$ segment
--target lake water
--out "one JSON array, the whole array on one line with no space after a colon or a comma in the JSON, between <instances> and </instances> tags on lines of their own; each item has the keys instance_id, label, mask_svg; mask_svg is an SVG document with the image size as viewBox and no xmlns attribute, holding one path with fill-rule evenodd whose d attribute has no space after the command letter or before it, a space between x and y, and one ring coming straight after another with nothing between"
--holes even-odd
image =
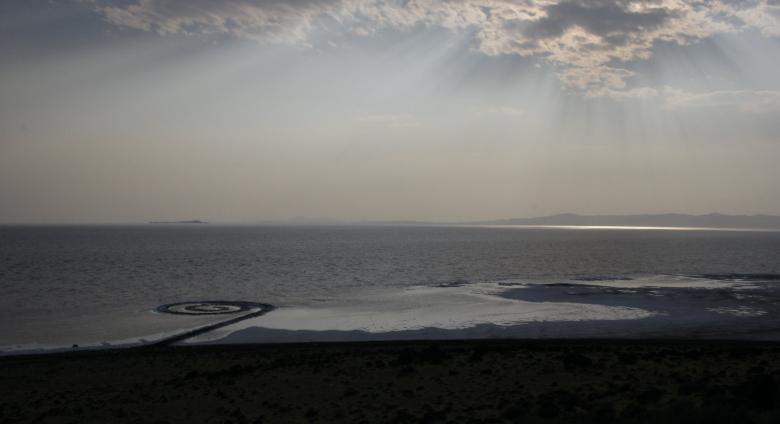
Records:
<instances>
[{"instance_id":1,"label":"lake water","mask_svg":"<svg viewBox=\"0 0 780 424\"><path fill-rule=\"evenodd\" d=\"M156 313L155 308L161 304L202 300L238 300L271 303L279 308L273 312L197 338L201 342L223 342L442 337L675 337L776 338L780 280L780 232L675 230L490 227L347 226L220 226L202 225L91 226L0 226L0 346L6 351L59 347L111 345L151 340L183 330L226 319L223 315L183 316Z\"/></svg>"}]
</instances>

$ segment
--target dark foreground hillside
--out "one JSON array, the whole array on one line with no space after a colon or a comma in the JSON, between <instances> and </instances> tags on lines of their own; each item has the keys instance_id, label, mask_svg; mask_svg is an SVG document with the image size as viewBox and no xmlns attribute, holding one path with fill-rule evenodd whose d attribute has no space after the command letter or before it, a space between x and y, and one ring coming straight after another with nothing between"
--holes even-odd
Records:
<instances>
[{"instance_id":1,"label":"dark foreground hillside","mask_svg":"<svg viewBox=\"0 0 780 424\"><path fill-rule=\"evenodd\" d=\"M606 422L767 423L780 421L780 344L731 342L537 341L458 341L450 342L426 342L174 348L0 358L0 423L80 423L87 422L142 423L409 422L417 423Z\"/></svg>"}]
</instances>

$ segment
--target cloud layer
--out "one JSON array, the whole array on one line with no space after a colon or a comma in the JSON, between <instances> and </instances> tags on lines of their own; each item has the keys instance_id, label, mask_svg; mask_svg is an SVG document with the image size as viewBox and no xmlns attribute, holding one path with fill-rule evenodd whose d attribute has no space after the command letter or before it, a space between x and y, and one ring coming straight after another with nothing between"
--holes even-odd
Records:
<instances>
[{"instance_id":1,"label":"cloud layer","mask_svg":"<svg viewBox=\"0 0 780 424\"><path fill-rule=\"evenodd\" d=\"M634 74L624 66L627 62L651 58L653 46L660 42L686 44L720 33L741 31L752 28L767 36L780 36L780 0L421 0L229 0L217 2L210 0L90 0L89 4L114 25L162 33L180 33L225 34L266 43L309 46L313 43L313 32L327 28L365 36L379 29L390 28L402 30L423 26L472 31L474 48L487 55L513 55L542 57L554 66L564 87L593 96L618 95L627 90L627 80Z\"/></svg>"}]
</instances>

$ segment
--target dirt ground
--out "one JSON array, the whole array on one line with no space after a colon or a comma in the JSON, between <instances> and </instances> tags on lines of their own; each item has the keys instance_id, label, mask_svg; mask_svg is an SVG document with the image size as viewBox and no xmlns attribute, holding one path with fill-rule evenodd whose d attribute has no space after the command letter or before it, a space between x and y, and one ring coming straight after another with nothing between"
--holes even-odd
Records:
<instances>
[{"instance_id":1,"label":"dirt ground","mask_svg":"<svg viewBox=\"0 0 780 424\"><path fill-rule=\"evenodd\" d=\"M780 423L780 344L759 342L667 341L546 341L463 341L307 344L152 348L0 358L0 423L272 423L303 422L428 423L603 422Z\"/></svg>"}]
</instances>

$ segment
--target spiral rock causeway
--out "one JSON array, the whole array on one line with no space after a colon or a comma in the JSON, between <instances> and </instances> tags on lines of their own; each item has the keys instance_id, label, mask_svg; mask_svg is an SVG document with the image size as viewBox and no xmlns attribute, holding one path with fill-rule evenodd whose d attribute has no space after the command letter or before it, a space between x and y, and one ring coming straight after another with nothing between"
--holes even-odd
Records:
<instances>
[{"instance_id":1,"label":"spiral rock causeway","mask_svg":"<svg viewBox=\"0 0 780 424\"><path fill-rule=\"evenodd\" d=\"M257 309L266 309L269 305L260 303L241 301L191 301L189 302L181 302L161 305L157 308L157 312L181 315L213 315L232 314Z\"/></svg>"},{"instance_id":2,"label":"spiral rock causeway","mask_svg":"<svg viewBox=\"0 0 780 424\"><path fill-rule=\"evenodd\" d=\"M169 345L210 331L236 323L243 320L261 316L275 309L273 305L262 303L239 301L190 301L162 305L156 308L157 312L179 315L199 316L208 315L218 315L241 314L224 321L204 326L165 338L156 342L145 345L144 347L163 346Z\"/></svg>"}]
</instances>

